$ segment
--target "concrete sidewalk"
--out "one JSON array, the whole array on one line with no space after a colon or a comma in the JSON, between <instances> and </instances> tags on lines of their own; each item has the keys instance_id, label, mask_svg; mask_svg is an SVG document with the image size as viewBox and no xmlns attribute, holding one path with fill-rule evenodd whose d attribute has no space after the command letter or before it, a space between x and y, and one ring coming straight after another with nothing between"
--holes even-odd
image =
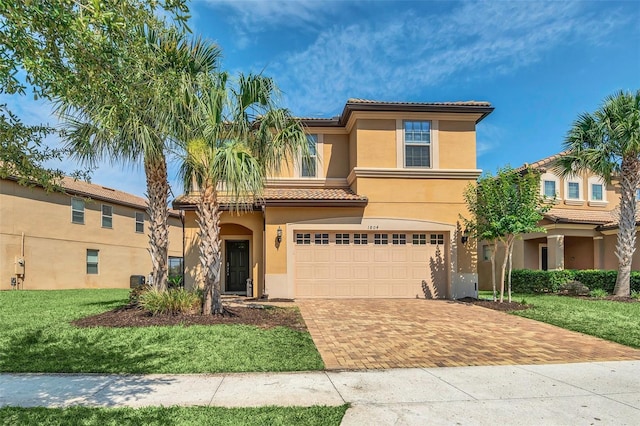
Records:
<instances>
[{"instance_id":1,"label":"concrete sidewalk","mask_svg":"<svg viewBox=\"0 0 640 426\"><path fill-rule=\"evenodd\" d=\"M345 415L343 425L500 424L553 425L640 425L640 361L617 361L611 362L540 365L397 369L369 371L352 371L199 375L140 375L0 374L0 406L40 406L61 407L73 405L104 406L108 407L129 406L209 405L229 407L339 405L348 401L352 406Z\"/></svg>"}]
</instances>

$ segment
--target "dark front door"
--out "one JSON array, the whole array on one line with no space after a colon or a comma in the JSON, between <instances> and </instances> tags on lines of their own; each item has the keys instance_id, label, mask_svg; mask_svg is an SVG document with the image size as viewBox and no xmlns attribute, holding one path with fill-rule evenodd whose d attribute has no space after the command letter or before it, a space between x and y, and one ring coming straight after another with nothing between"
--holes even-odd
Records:
<instances>
[{"instance_id":1,"label":"dark front door","mask_svg":"<svg viewBox=\"0 0 640 426\"><path fill-rule=\"evenodd\" d=\"M549 270L548 269L548 247L546 246L542 246L541 249L541 255L540 253L541 259L541 269L545 271Z\"/></svg>"},{"instance_id":2,"label":"dark front door","mask_svg":"<svg viewBox=\"0 0 640 426\"><path fill-rule=\"evenodd\" d=\"M243 240L241 241L226 241L226 292L246 292L246 281L249 277L249 240Z\"/></svg>"}]
</instances>

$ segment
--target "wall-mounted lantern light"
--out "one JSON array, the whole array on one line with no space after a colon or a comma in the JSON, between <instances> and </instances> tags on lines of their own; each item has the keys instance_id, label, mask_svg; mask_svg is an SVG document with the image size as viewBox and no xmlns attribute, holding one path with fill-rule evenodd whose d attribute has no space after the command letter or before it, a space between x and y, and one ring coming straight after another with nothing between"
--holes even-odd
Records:
<instances>
[{"instance_id":1,"label":"wall-mounted lantern light","mask_svg":"<svg viewBox=\"0 0 640 426\"><path fill-rule=\"evenodd\" d=\"M276 240L279 244L282 240L282 230L280 226L279 226L277 230L277 235Z\"/></svg>"},{"instance_id":2,"label":"wall-mounted lantern light","mask_svg":"<svg viewBox=\"0 0 640 426\"><path fill-rule=\"evenodd\" d=\"M470 231L467 229L465 229L462 234L461 239L462 244L466 244L469 239Z\"/></svg>"}]
</instances>

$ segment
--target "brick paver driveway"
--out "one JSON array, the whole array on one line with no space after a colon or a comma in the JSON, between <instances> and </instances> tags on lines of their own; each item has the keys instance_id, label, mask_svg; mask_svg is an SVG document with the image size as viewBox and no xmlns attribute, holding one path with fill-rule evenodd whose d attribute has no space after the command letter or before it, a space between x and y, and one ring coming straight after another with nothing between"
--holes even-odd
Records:
<instances>
[{"instance_id":1,"label":"brick paver driveway","mask_svg":"<svg viewBox=\"0 0 640 426\"><path fill-rule=\"evenodd\" d=\"M301 300L297 301L310 333L328 369L372 369L449 366L559 363L612 360L640 360L640 351L621 345L535 321L475 306L449 301L415 300L354 300Z\"/></svg>"}]
</instances>

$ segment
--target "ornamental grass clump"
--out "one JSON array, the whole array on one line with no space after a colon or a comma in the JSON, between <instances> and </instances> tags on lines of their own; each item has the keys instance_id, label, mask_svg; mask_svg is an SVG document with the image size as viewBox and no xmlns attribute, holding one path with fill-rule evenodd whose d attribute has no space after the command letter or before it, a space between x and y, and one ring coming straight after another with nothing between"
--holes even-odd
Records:
<instances>
[{"instance_id":1,"label":"ornamental grass clump","mask_svg":"<svg viewBox=\"0 0 640 426\"><path fill-rule=\"evenodd\" d=\"M599 288L597 289L592 290L589 292L589 296L592 298L599 299L603 299L607 297L608 296L608 292L606 290Z\"/></svg>"},{"instance_id":2,"label":"ornamental grass clump","mask_svg":"<svg viewBox=\"0 0 640 426\"><path fill-rule=\"evenodd\" d=\"M151 290L142 294L139 299L139 306L153 315L164 315L193 314L200 313L201 307L201 298L197 293L180 288L176 289L171 289L164 291Z\"/></svg>"}]
</instances>

